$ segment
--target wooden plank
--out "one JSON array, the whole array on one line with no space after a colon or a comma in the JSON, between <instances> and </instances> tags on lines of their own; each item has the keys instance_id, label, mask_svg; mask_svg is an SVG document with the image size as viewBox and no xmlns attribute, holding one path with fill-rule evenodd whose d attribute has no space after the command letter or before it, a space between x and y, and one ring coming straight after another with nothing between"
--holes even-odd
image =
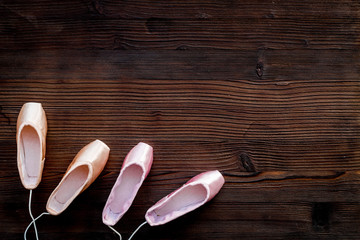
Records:
<instances>
[{"instance_id":1,"label":"wooden plank","mask_svg":"<svg viewBox=\"0 0 360 240\"><path fill-rule=\"evenodd\" d=\"M59 84L81 79L83 83L95 83L99 80L116 80L131 83L135 80L166 80L166 86L178 84L173 80L194 80L189 83L205 83L209 80L216 80L227 81L225 85L247 84L254 88L264 85L273 85L271 89L288 88L293 84L302 85L317 85L321 82L328 84L330 88L333 83L341 85L341 81L353 81L356 85L360 71L360 50L279 50L261 49L259 50L213 50L201 51L197 50L179 51L173 50L125 51L95 50L91 51L83 50L1 51L0 58L0 80L20 80L24 78L32 80L42 80L46 79L50 88L54 82ZM304 92L302 90L296 87L296 91Z\"/></svg>"},{"instance_id":2,"label":"wooden plank","mask_svg":"<svg viewBox=\"0 0 360 240\"><path fill-rule=\"evenodd\" d=\"M74 4L69 11L65 10L58 17L55 4L43 4L27 6L14 3L2 3L0 13L4 16L4 20L0 23L0 27L4 33L4 37L0 38L0 49L95 49L177 49L198 48L227 49L256 49L260 48L285 49L357 49L359 44L360 21L359 16L360 4L356 1L349 1L346 5L333 1L314 5L305 2L295 7L284 1L279 5L270 2L263 7L263 3L253 4L221 4L220 9L216 7L207 13L199 8L192 8L187 4L186 9L192 9L198 13L186 12L186 18L177 16L171 17L172 12L183 12L184 4L179 4L177 8L167 12L164 7L159 8L161 13L168 12L164 15L159 13L148 17L136 15L130 18L121 18L121 15L128 15L127 11L134 12L137 5L126 8L122 3L103 5L99 2ZM259 5L265 10L258 13ZM68 8L68 3L64 1L64 8ZM80 12L75 15L76 10L79 5ZM221 16L214 14L214 12L222 12ZM307 12L307 16L302 15L302 11ZM233 12L241 12L240 16ZM213 8L210 3L208 8ZM332 12L332 7L337 10ZM136 13L142 12L137 9ZM41 9L39 13L36 8Z\"/></svg>"},{"instance_id":3,"label":"wooden plank","mask_svg":"<svg viewBox=\"0 0 360 240\"><path fill-rule=\"evenodd\" d=\"M80 18L86 16L109 18L136 19L161 18L178 19L204 19L223 18L227 19L240 18L251 18L267 19L278 18L301 19L322 18L345 19L355 17L359 17L358 12L360 6L358 1L350 0L344 0L340 2L335 0L319 1L316 2L309 0L300 1L295 3L283 0L274 1L244 0L240 2L236 1L206 0L201 0L184 2L179 0L159 1L152 1L150 5L147 1L141 0L134 1L118 0L95 1L66 0L59 2L54 2L50 0L41 0L34 2L30 2L18 0L3 0L1 6L11 12L29 19L60 18Z\"/></svg>"}]
</instances>

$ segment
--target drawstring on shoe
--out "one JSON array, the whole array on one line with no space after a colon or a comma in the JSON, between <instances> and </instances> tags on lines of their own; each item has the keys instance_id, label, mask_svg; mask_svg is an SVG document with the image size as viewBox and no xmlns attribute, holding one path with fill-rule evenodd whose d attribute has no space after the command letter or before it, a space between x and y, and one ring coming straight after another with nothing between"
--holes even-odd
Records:
<instances>
[{"instance_id":1,"label":"drawstring on shoe","mask_svg":"<svg viewBox=\"0 0 360 240\"><path fill-rule=\"evenodd\" d=\"M147 221L144 222L139 226L138 227L132 234L129 238L128 240L131 240L132 238L136 233L136 231L137 233L139 229L147 223ZM109 228L115 232L113 233L116 233L120 238L120 240L122 240L122 238L121 234L112 227L109 225L108 226Z\"/></svg>"},{"instance_id":2,"label":"drawstring on shoe","mask_svg":"<svg viewBox=\"0 0 360 240\"><path fill-rule=\"evenodd\" d=\"M24 233L24 239L26 240L26 235L28 230L32 224L35 224L35 220L36 221L41 217L44 215L51 215L47 212L44 212L41 214L32 221L27 227ZM36 239L38 240L38 238ZM37 234L37 231L36 232Z\"/></svg>"},{"instance_id":3,"label":"drawstring on shoe","mask_svg":"<svg viewBox=\"0 0 360 240\"><path fill-rule=\"evenodd\" d=\"M29 213L32 220L27 227L24 233L24 240L27 240L26 236L29 229L32 224L34 224L34 228L36 237L36 240L39 240L38 235L37 227L36 226L36 221L44 215L50 215L50 213L46 212L41 213L38 217L34 218L32 212L31 208L32 194L32 190L30 190L28 207ZM129 238L128 240L131 240L133 237L139 230L142 227L146 224L147 224L147 220L137 227L137 228L132 234ZM118 235L120 240L122 240L122 238L121 234L112 227L108 225L108 227L112 230Z\"/></svg>"},{"instance_id":4,"label":"drawstring on shoe","mask_svg":"<svg viewBox=\"0 0 360 240\"><path fill-rule=\"evenodd\" d=\"M136 233L136 231L137 233L139 229L146 224L147 224L147 221L144 222L140 225L138 227L132 234L129 238L128 240L131 240L132 238Z\"/></svg>"},{"instance_id":5,"label":"drawstring on shoe","mask_svg":"<svg viewBox=\"0 0 360 240\"><path fill-rule=\"evenodd\" d=\"M37 229L35 221L37 220L44 215L51 215L47 212L44 212L38 216L39 217L34 218L31 210L32 191L32 189L31 188L29 196L29 200L28 207L30 216L32 220L27 227L24 233L24 240L26 240L26 235L28 230L32 224L34 224L34 228L36 237L37 240L39 240L38 235Z\"/></svg>"},{"instance_id":6,"label":"drawstring on shoe","mask_svg":"<svg viewBox=\"0 0 360 240\"><path fill-rule=\"evenodd\" d=\"M115 233L119 236L120 240L122 240L122 238L121 234L112 227L109 225L108 226L113 232L114 230L114 234Z\"/></svg>"}]
</instances>

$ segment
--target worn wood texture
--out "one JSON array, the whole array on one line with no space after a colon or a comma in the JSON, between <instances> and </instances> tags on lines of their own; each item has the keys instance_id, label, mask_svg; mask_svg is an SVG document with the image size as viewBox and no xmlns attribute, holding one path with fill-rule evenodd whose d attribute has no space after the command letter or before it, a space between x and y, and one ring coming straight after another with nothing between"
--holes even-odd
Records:
<instances>
[{"instance_id":1,"label":"worn wood texture","mask_svg":"<svg viewBox=\"0 0 360 240\"><path fill-rule=\"evenodd\" d=\"M33 211L36 216L44 211L47 199L63 175L69 163L82 146L98 137L111 147L110 159L103 172L90 188L80 195L62 215L56 217L46 216L38 221L40 239L118 239L101 221L101 212L127 152L139 141L145 141L154 147L154 164L150 173L129 211L116 226L126 240L144 218L145 211L158 200L180 186L197 173L218 168L224 175L227 182L217 197L203 207L164 226L143 228L134 239L360 239L360 1L303 1L221 1L217 0L175 1L129 1L101 0L48 1L1 0L0 8L0 239L20 239L30 219L27 211L28 191L21 186L16 165L16 119L22 104L29 101L42 102L48 118L47 154L42 183L34 192ZM35 239L31 229L28 239Z\"/></svg>"}]
</instances>

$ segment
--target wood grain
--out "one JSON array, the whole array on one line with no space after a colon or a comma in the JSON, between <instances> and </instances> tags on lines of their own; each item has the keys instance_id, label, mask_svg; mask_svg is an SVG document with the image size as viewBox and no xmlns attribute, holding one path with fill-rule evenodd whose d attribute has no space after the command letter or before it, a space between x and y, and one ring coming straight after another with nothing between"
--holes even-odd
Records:
<instances>
[{"instance_id":1,"label":"wood grain","mask_svg":"<svg viewBox=\"0 0 360 240\"><path fill-rule=\"evenodd\" d=\"M109 161L100 176L91 187L79 196L64 213L57 217L47 216L38 221L40 239L118 239L101 221L101 212L127 153L138 141L145 141L154 147L154 163L150 173L129 211L115 227L127 239L135 228L143 222L146 210L161 198L179 187L194 175L207 170L219 169L225 177L226 183L218 196L201 208L166 225L159 227L144 226L134 239L360 239L360 233L360 96L360 51L359 47L360 5L359 1L247 1L198 0L194 1L116 1L112 0L72 1L0 1L0 220L0 239L22 239L22 234L30 220L27 209L28 193L21 185L16 164L16 119L22 104L29 101L42 102L48 118L47 154L42 183L34 192L32 208L35 216L44 211L47 199L62 177L73 157L87 143L97 138L107 143L111 149ZM27 239L35 239L32 228Z\"/></svg>"},{"instance_id":2,"label":"wood grain","mask_svg":"<svg viewBox=\"0 0 360 240\"><path fill-rule=\"evenodd\" d=\"M225 49L256 49L261 47L275 49L303 48L318 49L355 49L359 44L359 19L360 5L358 1L323 1L315 4L311 1L304 1L291 4L286 1L267 2L259 1L232 2L226 3L219 1L201 1L193 4L187 4L177 1L173 3L155 3L151 6L144 1L136 1L132 3L117 1L82 1L74 2L66 1L56 5L50 1L39 1L36 5L29 3L24 5L11 1L5 1L0 6L0 13L4 16L0 27L7 35L0 40L1 49L22 49L35 48L56 49L60 48L71 49L173 49L200 48Z\"/></svg>"}]
</instances>

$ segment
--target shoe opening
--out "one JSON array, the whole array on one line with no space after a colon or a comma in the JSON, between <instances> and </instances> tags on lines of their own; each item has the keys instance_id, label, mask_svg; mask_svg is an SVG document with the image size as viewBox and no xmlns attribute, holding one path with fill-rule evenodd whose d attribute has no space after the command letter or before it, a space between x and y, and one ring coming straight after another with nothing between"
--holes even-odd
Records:
<instances>
[{"instance_id":1,"label":"shoe opening","mask_svg":"<svg viewBox=\"0 0 360 240\"><path fill-rule=\"evenodd\" d=\"M60 213L67 208L67 207L72 201L81 191L88 177L89 173L89 166L85 165L81 165L70 172L62 182L61 182L59 187L53 196L49 203L49 208L55 212Z\"/></svg>"},{"instance_id":2,"label":"shoe opening","mask_svg":"<svg viewBox=\"0 0 360 240\"><path fill-rule=\"evenodd\" d=\"M170 196L167 201L151 211L147 215L151 222L155 224L170 221L191 211L203 204L207 197L207 192L206 188L202 185L190 185L186 186L179 191Z\"/></svg>"},{"instance_id":3,"label":"shoe opening","mask_svg":"<svg viewBox=\"0 0 360 240\"><path fill-rule=\"evenodd\" d=\"M122 216L128 210L132 203L141 185L142 177L144 173L143 169L139 165L133 164L124 169L116 184L112 190L113 195L111 200L105 210L104 220L107 222L114 223L119 220Z\"/></svg>"},{"instance_id":4,"label":"shoe opening","mask_svg":"<svg viewBox=\"0 0 360 240\"><path fill-rule=\"evenodd\" d=\"M23 173L24 183L29 186L33 186L36 185L39 179L41 170L41 163L42 159L40 138L36 130L30 125L27 125L22 128L20 135L20 149L19 147L21 162L23 165Z\"/></svg>"}]
</instances>

